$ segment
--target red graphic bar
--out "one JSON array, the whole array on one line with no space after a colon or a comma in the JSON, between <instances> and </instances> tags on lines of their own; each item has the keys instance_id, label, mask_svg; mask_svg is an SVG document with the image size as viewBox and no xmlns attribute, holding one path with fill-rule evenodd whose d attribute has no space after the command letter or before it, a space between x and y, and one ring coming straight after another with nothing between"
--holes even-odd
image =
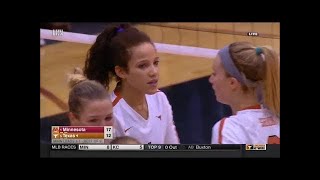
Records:
<instances>
[{"instance_id":1,"label":"red graphic bar","mask_svg":"<svg viewBox=\"0 0 320 180\"><path fill-rule=\"evenodd\" d=\"M64 132L81 133L104 133L104 127L102 126L59 126L59 132Z\"/></svg>"}]
</instances>

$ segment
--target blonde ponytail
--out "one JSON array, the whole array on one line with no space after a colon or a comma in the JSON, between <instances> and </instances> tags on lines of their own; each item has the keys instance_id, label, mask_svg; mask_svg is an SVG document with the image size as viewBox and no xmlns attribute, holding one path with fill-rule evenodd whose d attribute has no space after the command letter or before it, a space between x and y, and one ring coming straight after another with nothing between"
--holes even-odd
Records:
<instances>
[{"instance_id":1,"label":"blonde ponytail","mask_svg":"<svg viewBox=\"0 0 320 180\"><path fill-rule=\"evenodd\" d=\"M84 81L88 79L83 75L83 71L79 68L77 66L74 70L74 73L73 74L69 74L68 77L68 84L69 88L73 89L72 88L76 85L79 84L79 83Z\"/></svg>"},{"instance_id":2,"label":"blonde ponytail","mask_svg":"<svg viewBox=\"0 0 320 180\"><path fill-rule=\"evenodd\" d=\"M263 50L264 58L265 56L266 69L264 81L264 86L263 90L264 98L264 103L267 107L269 109L275 114L279 117L280 117L280 61L279 57L275 51L268 47L265 46L260 48L264 49Z\"/></svg>"}]
</instances>

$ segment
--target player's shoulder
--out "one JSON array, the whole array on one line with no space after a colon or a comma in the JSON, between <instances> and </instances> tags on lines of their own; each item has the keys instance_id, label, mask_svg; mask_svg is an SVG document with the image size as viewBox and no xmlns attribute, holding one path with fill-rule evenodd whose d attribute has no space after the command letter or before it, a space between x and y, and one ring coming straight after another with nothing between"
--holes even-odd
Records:
<instances>
[{"instance_id":1,"label":"player's shoulder","mask_svg":"<svg viewBox=\"0 0 320 180\"><path fill-rule=\"evenodd\" d=\"M225 132L231 130L229 131L234 131L236 129L242 129L243 127L243 125L239 119L240 118L236 115L231 115L233 116L225 117L220 120L214 125L214 129L217 130L221 131L223 130Z\"/></svg>"},{"instance_id":2,"label":"player's shoulder","mask_svg":"<svg viewBox=\"0 0 320 180\"><path fill-rule=\"evenodd\" d=\"M155 103L161 104L165 103L169 102L168 101L167 97L165 93L159 90L157 90L157 92L151 95L147 95L147 97Z\"/></svg>"},{"instance_id":3,"label":"player's shoulder","mask_svg":"<svg viewBox=\"0 0 320 180\"><path fill-rule=\"evenodd\" d=\"M268 116L270 116L270 112L266 109L245 109L247 110L238 111L236 115L235 116L236 118L241 119L253 119L260 118Z\"/></svg>"},{"instance_id":4,"label":"player's shoulder","mask_svg":"<svg viewBox=\"0 0 320 180\"><path fill-rule=\"evenodd\" d=\"M226 144L232 144L236 142L239 142L238 139L241 134L243 134L243 130L236 122L234 117L231 116L223 118L216 123L213 128L213 132L212 137L215 137L211 140L213 140L213 143Z\"/></svg>"},{"instance_id":5,"label":"player's shoulder","mask_svg":"<svg viewBox=\"0 0 320 180\"><path fill-rule=\"evenodd\" d=\"M166 97L165 93L160 90L158 90L153 94L147 96L153 97L157 97L166 98Z\"/></svg>"},{"instance_id":6,"label":"player's shoulder","mask_svg":"<svg viewBox=\"0 0 320 180\"><path fill-rule=\"evenodd\" d=\"M250 132L253 130L255 130L261 126L260 123L260 121L261 117L265 117L263 113L252 113L246 112L248 113L238 113L227 118L225 120L223 131L226 133L246 134L249 132ZM242 139L245 138L244 136Z\"/></svg>"}]
</instances>

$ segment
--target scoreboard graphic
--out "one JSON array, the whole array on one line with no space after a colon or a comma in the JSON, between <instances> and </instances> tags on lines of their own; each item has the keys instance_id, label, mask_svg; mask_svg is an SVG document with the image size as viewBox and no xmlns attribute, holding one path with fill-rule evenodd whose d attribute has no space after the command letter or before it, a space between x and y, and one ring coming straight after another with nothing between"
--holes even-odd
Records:
<instances>
[{"instance_id":1,"label":"scoreboard graphic","mask_svg":"<svg viewBox=\"0 0 320 180\"><path fill-rule=\"evenodd\" d=\"M82 143L91 144L102 144L107 140L112 140L114 136L114 131L112 126L52 126L51 140L52 144L84 144Z\"/></svg>"},{"instance_id":2,"label":"scoreboard graphic","mask_svg":"<svg viewBox=\"0 0 320 180\"><path fill-rule=\"evenodd\" d=\"M52 126L51 133L51 150L71 150L94 151L159 151L235 151L240 152L244 147L246 151L255 151L259 150L266 151L267 149L267 144L248 144L244 145L234 144L224 144L226 145L218 144L110 144L110 141L114 139L114 130L112 126Z\"/></svg>"}]
</instances>

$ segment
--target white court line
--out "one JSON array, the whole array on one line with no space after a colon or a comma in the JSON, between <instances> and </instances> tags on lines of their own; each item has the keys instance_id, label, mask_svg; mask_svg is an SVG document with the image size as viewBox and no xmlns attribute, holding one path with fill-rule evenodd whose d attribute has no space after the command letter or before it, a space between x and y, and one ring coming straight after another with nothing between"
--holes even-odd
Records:
<instances>
[{"instance_id":1,"label":"white court line","mask_svg":"<svg viewBox=\"0 0 320 180\"><path fill-rule=\"evenodd\" d=\"M219 51L215 49L203 48L188 46L175 45L169 44L158 43L154 43L159 53L165 53L179 55L191 56L195 57L210 58L214 58L218 52ZM63 36L55 36L52 34L52 30L42 29L40 29L40 39L45 39L61 41L80 43L89 44L93 44L95 41L97 36L95 35L91 35L78 33L68 32L63 32Z\"/></svg>"}]
</instances>

